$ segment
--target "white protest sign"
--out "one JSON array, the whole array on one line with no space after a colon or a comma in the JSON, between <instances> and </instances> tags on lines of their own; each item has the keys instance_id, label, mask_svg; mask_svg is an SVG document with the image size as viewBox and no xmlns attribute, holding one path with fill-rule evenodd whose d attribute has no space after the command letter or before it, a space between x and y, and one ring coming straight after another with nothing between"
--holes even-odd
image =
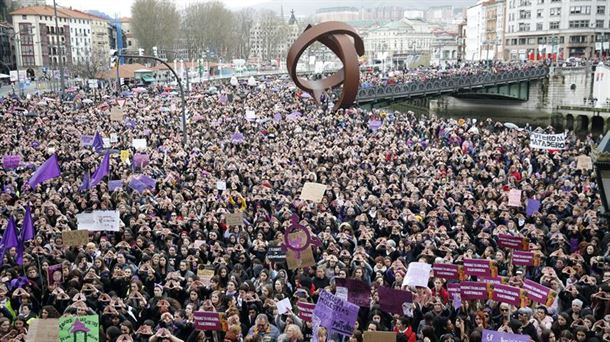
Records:
<instances>
[{"instance_id":1,"label":"white protest sign","mask_svg":"<svg viewBox=\"0 0 610 342\"><path fill-rule=\"evenodd\" d=\"M98 210L90 213L81 213L76 215L78 224L78 230L99 231L120 231L120 218L118 210Z\"/></svg>"},{"instance_id":2,"label":"white protest sign","mask_svg":"<svg viewBox=\"0 0 610 342\"><path fill-rule=\"evenodd\" d=\"M117 143L118 141L118 134L114 133L111 133L110 136L110 142L113 143Z\"/></svg>"},{"instance_id":3,"label":"white protest sign","mask_svg":"<svg viewBox=\"0 0 610 342\"><path fill-rule=\"evenodd\" d=\"M109 138L102 138L103 143L103 147L106 148L110 148L111 146L111 139Z\"/></svg>"},{"instance_id":4,"label":"white protest sign","mask_svg":"<svg viewBox=\"0 0 610 342\"><path fill-rule=\"evenodd\" d=\"M419 262L410 262L406 275L403 281L403 286L412 286L427 287L430 275L432 265L427 263Z\"/></svg>"},{"instance_id":5,"label":"white protest sign","mask_svg":"<svg viewBox=\"0 0 610 342\"><path fill-rule=\"evenodd\" d=\"M138 150L145 150L147 147L147 143L146 139L133 139L132 144L132 146Z\"/></svg>"},{"instance_id":6,"label":"white protest sign","mask_svg":"<svg viewBox=\"0 0 610 342\"><path fill-rule=\"evenodd\" d=\"M566 144L565 140L566 138L565 134L544 134L532 132L530 135L530 142L529 147L532 148L548 150L552 149L556 150L566 149Z\"/></svg>"},{"instance_id":7,"label":"white protest sign","mask_svg":"<svg viewBox=\"0 0 610 342\"><path fill-rule=\"evenodd\" d=\"M592 168L592 161L591 157L585 155L581 155L577 157L577 169L582 170L591 170Z\"/></svg>"},{"instance_id":8,"label":"white protest sign","mask_svg":"<svg viewBox=\"0 0 610 342\"><path fill-rule=\"evenodd\" d=\"M340 298L346 301L348 300L348 293L349 291L347 287L341 286L337 286L336 289L335 295Z\"/></svg>"},{"instance_id":9,"label":"white protest sign","mask_svg":"<svg viewBox=\"0 0 610 342\"><path fill-rule=\"evenodd\" d=\"M226 184L226 182L224 181L217 181L217 185L216 186L217 190L219 190L223 191L227 189Z\"/></svg>"},{"instance_id":10,"label":"white protest sign","mask_svg":"<svg viewBox=\"0 0 610 342\"><path fill-rule=\"evenodd\" d=\"M327 187L325 184L316 183L312 182L306 182L303 187L301 192L300 199L304 200L308 200L312 201L316 203L320 203L321 202Z\"/></svg>"},{"instance_id":11,"label":"white protest sign","mask_svg":"<svg viewBox=\"0 0 610 342\"><path fill-rule=\"evenodd\" d=\"M516 207L520 207L521 205L521 190L513 189L512 188L509 192L508 197L508 206Z\"/></svg>"},{"instance_id":12,"label":"white protest sign","mask_svg":"<svg viewBox=\"0 0 610 342\"><path fill-rule=\"evenodd\" d=\"M283 314L291 311L292 309L292 307L289 298L284 298L284 299L276 303L278 314L282 315Z\"/></svg>"},{"instance_id":13,"label":"white protest sign","mask_svg":"<svg viewBox=\"0 0 610 342\"><path fill-rule=\"evenodd\" d=\"M256 120L256 116L255 111L251 110L246 110L245 116L246 120L251 121L252 121Z\"/></svg>"}]
</instances>

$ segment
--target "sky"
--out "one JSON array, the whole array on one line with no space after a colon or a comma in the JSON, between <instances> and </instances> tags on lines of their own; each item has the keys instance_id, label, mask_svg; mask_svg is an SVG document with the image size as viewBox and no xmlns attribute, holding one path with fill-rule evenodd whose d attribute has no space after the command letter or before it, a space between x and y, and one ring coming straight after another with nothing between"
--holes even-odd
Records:
<instances>
[{"instance_id":1,"label":"sky","mask_svg":"<svg viewBox=\"0 0 610 342\"><path fill-rule=\"evenodd\" d=\"M279 13L280 7L283 5L285 13L288 14L290 10L294 8L298 16L308 15L314 12L318 8L339 6L372 7L397 5L406 8L418 8L431 6L448 5L453 5L459 7L467 7L476 3L476 0L431 0L422 2L421 0L221 0L229 9L234 10L250 7L272 9ZM119 16L130 16L130 10L131 6L135 0L56 0L58 5L75 8L81 10L97 10L105 13L112 17L116 14ZM205 0L173 0L177 5L178 9L185 8L188 4ZM47 0L47 2L52 4L52 0Z\"/></svg>"}]
</instances>

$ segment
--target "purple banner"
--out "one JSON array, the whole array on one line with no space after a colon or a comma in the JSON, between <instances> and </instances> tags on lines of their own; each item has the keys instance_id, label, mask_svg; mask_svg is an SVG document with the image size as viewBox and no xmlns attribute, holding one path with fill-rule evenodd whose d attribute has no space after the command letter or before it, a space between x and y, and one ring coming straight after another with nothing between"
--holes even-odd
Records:
<instances>
[{"instance_id":1,"label":"purple banner","mask_svg":"<svg viewBox=\"0 0 610 342\"><path fill-rule=\"evenodd\" d=\"M532 216L535 212L539 212L540 208L541 208L541 204L540 200L533 199L529 199L527 200L526 209L526 214L528 217Z\"/></svg>"},{"instance_id":2,"label":"purple banner","mask_svg":"<svg viewBox=\"0 0 610 342\"><path fill-rule=\"evenodd\" d=\"M273 117L273 120L276 122L280 122L282 119L282 115L279 113L275 113Z\"/></svg>"},{"instance_id":3,"label":"purple banner","mask_svg":"<svg viewBox=\"0 0 610 342\"><path fill-rule=\"evenodd\" d=\"M194 321L194 326L196 330L205 331L213 331L222 330L222 326L221 322L220 313L219 312L193 311Z\"/></svg>"},{"instance_id":4,"label":"purple banner","mask_svg":"<svg viewBox=\"0 0 610 342\"><path fill-rule=\"evenodd\" d=\"M156 186L156 180L148 176L144 175L141 175L137 177L137 179L148 187L152 189L154 189Z\"/></svg>"},{"instance_id":5,"label":"purple banner","mask_svg":"<svg viewBox=\"0 0 610 342\"><path fill-rule=\"evenodd\" d=\"M356 279L336 278L336 287L346 287L348 290L348 301L361 307L369 307L371 299L371 287L362 281Z\"/></svg>"},{"instance_id":6,"label":"purple banner","mask_svg":"<svg viewBox=\"0 0 610 342\"><path fill-rule=\"evenodd\" d=\"M479 282L466 281L462 282L460 287L462 300L485 300L489 299L488 289L487 288L487 283Z\"/></svg>"},{"instance_id":7,"label":"purple banner","mask_svg":"<svg viewBox=\"0 0 610 342\"><path fill-rule=\"evenodd\" d=\"M235 144L239 144L244 142L244 135L240 132L234 132L231 137L231 142Z\"/></svg>"},{"instance_id":8,"label":"purple banner","mask_svg":"<svg viewBox=\"0 0 610 342\"><path fill-rule=\"evenodd\" d=\"M383 124L383 122L379 120L370 120L368 123L368 127L373 131L375 131L379 129Z\"/></svg>"},{"instance_id":9,"label":"purple banner","mask_svg":"<svg viewBox=\"0 0 610 342\"><path fill-rule=\"evenodd\" d=\"M497 285L498 284L505 284L508 282L508 278L506 277L497 276L495 277L480 277L478 281L483 282L487 284Z\"/></svg>"},{"instance_id":10,"label":"purple banner","mask_svg":"<svg viewBox=\"0 0 610 342\"><path fill-rule=\"evenodd\" d=\"M385 312L393 314L397 314L402 315L404 314L403 304L413 302L413 296L411 292L407 291L399 290L382 286L378 288L378 292L380 309Z\"/></svg>"},{"instance_id":11,"label":"purple banner","mask_svg":"<svg viewBox=\"0 0 610 342\"><path fill-rule=\"evenodd\" d=\"M148 165L150 160L148 154L135 153L133 157L133 163L135 168L142 168Z\"/></svg>"},{"instance_id":12,"label":"purple banner","mask_svg":"<svg viewBox=\"0 0 610 342\"><path fill-rule=\"evenodd\" d=\"M491 277L496 275L492 272L491 261L486 259L464 259L464 272L466 275L482 277L481 276L487 277Z\"/></svg>"},{"instance_id":13,"label":"purple banner","mask_svg":"<svg viewBox=\"0 0 610 342\"><path fill-rule=\"evenodd\" d=\"M512 256L512 261L514 265L521 266L537 266L539 260L540 259L535 256L534 252L520 251L513 251Z\"/></svg>"},{"instance_id":14,"label":"purple banner","mask_svg":"<svg viewBox=\"0 0 610 342\"><path fill-rule=\"evenodd\" d=\"M94 138L94 136L92 135L82 135L80 139L81 141L81 145L85 147L91 146L93 142Z\"/></svg>"},{"instance_id":15,"label":"purple banner","mask_svg":"<svg viewBox=\"0 0 610 342\"><path fill-rule=\"evenodd\" d=\"M115 190L123 187L123 181L121 180L109 180L108 183L108 188L110 192L116 191Z\"/></svg>"},{"instance_id":16,"label":"purple banner","mask_svg":"<svg viewBox=\"0 0 610 342\"><path fill-rule=\"evenodd\" d=\"M507 285L499 284L494 284L493 286L494 288L492 294L492 298L494 301L506 303L513 305L517 307L521 307L521 297L520 288L515 287Z\"/></svg>"},{"instance_id":17,"label":"purple banner","mask_svg":"<svg viewBox=\"0 0 610 342\"><path fill-rule=\"evenodd\" d=\"M531 338L529 335L521 335L501 332L489 330L484 329L482 335L481 341L490 342L530 342Z\"/></svg>"},{"instance_id":18,"label":"purple banner","mask_svg":"<svg viewBox=\"0 0 610 342\"><path fill-rule=\"evenodd\" d=\"M3 168L6 169L16 169L19 165L21 162L21 156L19 155L5 155L3 158Z\"/></svg>"},{"instance_id":19,"label":"purple banner","mask_svg":"<svg viewBox=\"0 0 610 342\"><path fill-rule=\"evenodd\" d=\"M528 279L524 279L523 288L526 292L528 298L534 302L544 305L550 305L554 299L554 293L551 289L544 286Z\"/></svg>"},{"instance_id":20,"label":"purple banner","mask_svg":"<svg viewBox=\"0 0 610 342\"><path fill-rule=\"evenodd\" d=\"M355 327L355 323L358 315L359 307L356 305L343 300L327 291L323 290L320 294L318 301L314 309L313 314L319 321L319 325L326 328L332 332L347 336L351 336Z\"/></svg>"},{"instance_id":21,"label":"purple banner","mask_svg":"<svg viewBox=\"0 0 610 342\"><path fill-rule=\"evenodd\" d=\"M497 237L497 242L500 247L519 250L529 250L529 242L526 238L504 234L499 234Z\"/></svg>"},{"instance_id":22,"label":"purple banner","mask_svg":"<svg viewBox=\"0 0 610 342\"><path fill-rule=\"evenodd\" d=\"M298 309L298 317L307 322L311 322L312 320L313 311L315 307L315 304L307 302L299 301L296 304L296 305Z\"/></svg>"},{"instance_id":23,"label":"purple banner","mask_svg":"<svg viewBox=\"0 0 610 342\"><path fill-rule=\"evenodd\" d=\"M459 265L439 263L435 263L432 267L433 272L435 277L437 277L449 280L461 280L460 273L460 267Z\"/></svg>"},{"instance_id":24,"label":"purple banner","mask_svg":"<svg viewBox=\"0 0 610 342\"><path fill-rule=\"evenodd\" d=\"M460 296L461 294L461 284L459 283L448 283L447 286L447 290L448 292L451 296L456 295Z\"/></svg>"}]
</instances>

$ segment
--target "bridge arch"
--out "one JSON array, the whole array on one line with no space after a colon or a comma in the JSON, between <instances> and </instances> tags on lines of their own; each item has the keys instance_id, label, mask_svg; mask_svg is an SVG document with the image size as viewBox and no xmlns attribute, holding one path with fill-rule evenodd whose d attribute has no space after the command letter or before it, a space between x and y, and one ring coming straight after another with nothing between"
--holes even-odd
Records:
<instances>
[{"instance_id":1,"label":"bridge arch","mask_svg":"<svg viewBox=\"0 0 610 342\"><path fill-rule=\"evenodd\" d=\"M595 116L591 118L591 132L595 135L604 133L605 123L604 124L604 119L600 116Z\"/></svg>"},{"instance_id":2,"label":"bridge arch","mask_svg":"<svg viewBox=\"0 0 610 342\"><path fill-rule=\"evenodd\" d=\"M551 117L551 126L555 128L558 131L565 131L564 116L560 114L553 114Z\"/></svg>"},{"instance_id":3,"label":"bridge arch","mask_svg":"<svg viewBox=\"0 0 610 342\"><path fill-rule=\"evenodd\" d=\"M565 128L571 131L573 131L575 130L574 121L574 116L571 114L567 114L565 117Z\"/></svg>"},{"instance_id":4,"label":"bridge arch","mask_svg":"<svg viewBox=\"0 0 610 342\"><path fill-rule=\"evenodd\" d=\"M584 132L588 131L589 123L589 117L586 115L578 115L577 121L576 124L575 131L580 132Z\"/></svg>"}]
</instances>

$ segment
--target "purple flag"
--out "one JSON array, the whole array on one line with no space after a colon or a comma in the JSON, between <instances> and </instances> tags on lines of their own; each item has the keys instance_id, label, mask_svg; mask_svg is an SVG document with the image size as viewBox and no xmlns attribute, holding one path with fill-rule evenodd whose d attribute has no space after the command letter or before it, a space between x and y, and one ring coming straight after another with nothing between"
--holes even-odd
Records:
<instances>
[{"instance_id":1,"label":"purple flag","mask_svg":"<svg viewBox=\"0 0 610 342\"><path fill-rule=\"evenodd\" d=\"M338 278L334 281L336 281L336 287L343 287L347 288L348 292L348 301L359 306L364 307L370 307L371 287L362 281L356 279Z\"/></svg>"},{"instance_id":2,"label":"purple flag","mask_svg":"<svg viewBox=\"0 0 610 342\"><path fill-rule=\"evenodd\" d=\"M142 168L149 164L149 157L147 154L135 153L133 157L133 162L134 168Z\"/></svg>"},{"instance_id":3,"label":"purple flag","mask_svg":"<svg viewBox=\"0 0 610 342\"><path fill-rule=\"evenodd\" d=\"M127 119L125 122L125 124L128 128L133 129L136 127L136 121L132 119Z\"/></svg>"},{"instance_id":4,"label":"purple flag","mask_svg":"<svg viewBox=\"0 0 610 342\"><path fill-rule=\"evenodd\" d=\"M154 189L156 186L156 180L148 176L144 175L141 175L137 177L137 179L148 187L152 189Z\"/></svg>"},{"instance_id":5,"label":"purple flag","mask_svg":"<svg viewBox=\"0 0 610 342\"><path fill-rule=\"evenodd\" d=\"M90 135L81 135L81 145L84 146L92 146L93 140L94 140L94 136Z\"/></svg>"},{"instance_id":6,"label":"purple flag","mask_svg":"<svg viewBox=\"0 0 610 342\"><path fill-rule=\"evenodd\" d=\"M379 120L370 120L368 123L369 128L373 131L375 131L379 129L382 126L383 122Z\"/></svg>"},{"instance_id":7,"label":"purple flag","mask_svg":"<svg viewBox=\"0 0 610 342\"><path fill-rule=\"evenodd\" d=\"M138 193L142 193L147 187L146 184L142 183L140 180L135 177L131 179L128 184L129 188L130 188L138 192Z\"/></svg>"},{"instance_id":8,"label":"purple flag","mask_svg":"<svg viewBox=\"0 0 610 342\"><path fill-rule=\"evenodd\" d=\"M286 118L288 120L294 120L302 116L302 113L297 111L296 111L287 115Z\"/></svg>"},{"instance_id":9,"label":"purple flag","mask_svg":"<svg viewBox=\"0 0 610 342\"><path fill-rule=\"evenodd\" d=\"M60 176L61 172L59 167L58 160L57 156L54 154L42 164L31 177L28 182L29 186L33 189L39 184L47 180L55 178Z\"/></svg>"},{"instance_id":10,"label":"purple flag","mask_svg":"<svg viewBox=\"0 0 610 342\"><path fill-rule=\"evenodd\" d=\"M273 117L273 120L276 122L280 122L282 119L282 115L279 113L275 113Z\"/></svg>"},{"instance_id":11,"label":"purple flag","mask_svg":"<svg viewBox=\"0 0 610 342\"><path fill-rule=\"evenodd\" d=\"M4 169L16 169L19 165L21 161L21 156L19 155L5 155L3 158L3 165Z\"/></svg>"},{"instance_id":12,"label":"purple flag","mask_svg":"<svg viewBox=\"0 0 610 342\"><path fill-rule=\"evenodd\" d=\"M31 209L29 205L26 208L25 214L22 225L21 236L21 241L24 242L33 240L35 233L31 212Z\"/></svg>"},{"instance_id":13,"label":"purple flag","mask_svg":"<svg viewBox=\"0 0 610 342\"><path fill-rule=\"evenodd\" d=\"M541 206L541 204L540 200L532 199L531 198L527 200L526 210L526 214L529 218L531 216L536 212L538 212Z\"/></svg>"},{"instance_id":14,"label":"purple flag","mask_svg":"<svg viewBox=\"0 0 610 342\"><path fill-rule=\"evenodd\" d=\"M243 143L244 141L244 135L240 132L238 131L233 133L231 139L232 143L236 144Z\"/></svg>"},{"instance_id":15,"label":"purple flag","mask_svg":"<svg viewBox=\"0 0 610 342\"><path fill-rule=\"evenodd\" d=\"M493 342L509 341L512 342L529 342L532 338L528 335L521 335L501 332L489 330L484 329L482 335L482 341Z\"/></svg>"},{"instance_id":16,"label":"purple flag","mask_svg":"<svg viewBox=\"0 0 610 342\"><path fill-rule=\"evenodd\" d=\"M103 139L99 133L100 132L96 132L92 143L91 146L93 146L96 152L98 152L103 149Z\"/></svg>"},{"instance_id":17,"label":"purple flag","mask_svg":"<svg viewBox=\"0 0 610 342\"><path fill-rule=\"evenodd\" d=\"M0 243L0 266L3 265L4 256L7 250L13 247L17 247L19 253L19 243L17 237L16 226L13 216L9 217L7 226L4 232L2 240Z\"/></svg>"},{"instance_id":18,"label":"purple flag","mask_svg":"<svg viewBox=\"0 0 610 342\"><path fill-rule=\"evenodd\" d=\"M94 187L102 181L102 179L110 173L110 160L109 162L110 153L108 152L107 151L103 159L98 168L93 174L90 181L89 188L93 188Z\"/></svg>"},{"instance_id":19,"label":"purple flag","mask_svg":"<svg viewBox=\"0 0 610 342\"><path fill-rule=\"evenodd\" d=\"M83 180L79 188L80 193L85 192L90 189L90 175L88 171L85 171L85 172L83 176Z\"/></svg>"},{"instance_id":20,"label":"purple flag","mask_svg":"<svg viewBox=\"0 0 610 342\"><path fill-rule=\"evenodd\" d=\"M388 313L401 315L405 314L405 306L413 302L413 296L411 292L385 287L378 287L379 302L381 310Z\"/></svg>"},{"instance_id":21,"label":"purple flag","mask_svg":"<svg viewBox=\"0 0 610 342\"><path fill-rule=\"evenodd\" d=\"M108 183L108 187L110 192L112 192L119 188L122 188L123 186L123 181L121 180L109 180Z\"/></svg>"}]
</instances>

